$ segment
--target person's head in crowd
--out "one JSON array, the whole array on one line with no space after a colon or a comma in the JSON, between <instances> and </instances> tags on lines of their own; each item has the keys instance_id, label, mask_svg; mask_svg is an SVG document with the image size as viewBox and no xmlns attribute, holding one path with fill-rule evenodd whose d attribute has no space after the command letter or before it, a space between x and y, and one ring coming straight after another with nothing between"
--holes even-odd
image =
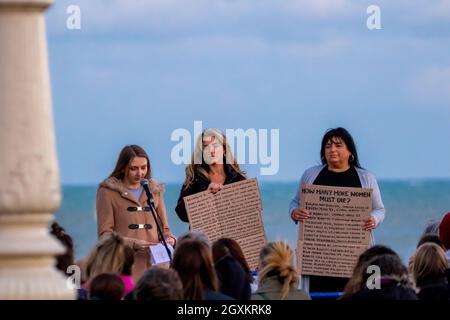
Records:
<instances>
[{"instance_id":1,"label":"person's head in crowd","mask_svg":"<svg viewBox=\"0 0 450 320\"><path fill-rule=\"evenodd\" d=\"M242 250L237 242L229 238L222 238L215 241L212 246L212 252L215 270L218 278L219 290L224 294L239 300L249 300L251 295L251 287L250 285L252 277L243 253ZM234 253L237 257L237 258L232 254Z\"/></svg>"},{"instance_id":2,"label":"person's head in crowd","mask_svg":"<svg viewBox=\"0 0 450 320\"><path fill-rule=\"evenodd\" d=\"M439 224L441 223L441 219L432 219L428 221L427 222L423 231L422 236L423 236L426 234L432 234L439 235Z\"/></svg>"},{"instance_id":3,"label":"person's head in crowd","mask_svg":"<svg viewBox=\"0 0 450 320\"><path fill-rule=\"evenodd\" d=\"M125 292L124 284L118 275L111 273L104 273L96 276L92 279L90 286L89 296L91 300L120 300L124 298Z\"/></svg>"},{"instance_id":4,"label":"person's head in crowd","mask_svg":"<svg viewBox=\"0 0 450 320\"><path fill-rule=\"evenodd\" d=\"M413 288L413 286L409 278L408 271L397 254L383 254L381 255L376 255L365 263L360 270L362 274L360 276L362 280L362 285L360 290L348 297L348 299L353 301L362 300L419 300Z\"/></svg>"},{"instance_id":5,"label":"person's head in crowd","mask_svg":"<svg viewBox=\"0 0 450 320\"><path fill-rule=\"evenodd\" d=\"M420 238L416 247L417 248L419 248L422 244L429 243L433 243L439 246L442 246L441 242L439 238L438 234L430 233L426 233Z\"/></svg>"},{"instance_id":6,"label":"person's head in crowd","mask_svg":"<svg viewBox=\"0 0 450 320\"><path fill-rule=\"evenodd\" d=\"M347 283L345 287L342 295L340 299L344 299L348 297L358 291L362 289L365 284L362 277L366 270L362 269L368 261L372 259L376 256L388 254L397 255L395 251L388 247L383 245L374 245L366 250L359 256L356 264L353 270L353 274Z\"/></svg>"},{"instance_id":7,"label":"person's head in crowd","mask_svg":"<svg viewBox=\"0 0 450 320\"><path fill-rule=\"evenodd\" d=\"M210 247L210 242L208 237L204 232L195 230L194 231L190 231L183 234L179 237L178 236L177 245L178 247L183 241L188 240L192 240L199 241L203 243L208 247Z\"/></svg>"},{"instance_id":8,"label":"person's head in crowd","mask_svg":"<svg viewBox=\"0 0 450 320\"><path fill-rule=\"evenodd\" d=\"M398 254L383 254L381 255L377 255L368 260L366 263L364 263L361 269L363 283L366 284L369 277L373 275L373 273L367 272L369 266L378 266L381 273L380 272L381 279L389 280L393 280L400 284L408 285L410 284L409 280L408 271L406 267L402 262Z\"/></svg>"},{"instance_id":9,"label":"person's head in crowd","mask_svg":"<svg viewBox=\"0 0 450 320\"><path fill-rule=\"evenodd\" d=\"M244 270L250 283L253 282L253 279L251 271L247 262L244 254L239 244L234 239L228 238L220 238L213 243L212 248L213 261L216 263L225 256L229 255L238 261Z\"/></svg>"},{"instance_id":10,"label":"person's head in crowd","mask_svg":"<svg viewBox=\"0 0 450 320\"><path fill-rule=\"evenodd\" d=\"M444 250L438 245L434 243L424 243L418 248L416 252L412 270L413 270L413 276L415 284L419 288L423 286L425 282L446 277L445 276L445 273L449 266Z\"/></svg>"},{"instance_id":11,"label":"person's head in crowd","mask_svg":"<svg viewBox=\"0 0 450 320\"><path fill-rule=\"evenodd\" d=\"M187 189L193 182L196 176L200 176L209 181L209 176L210 166L217 165L224 165L226 170L226 174L230 173L237 174L245 177L245 173L241 170L239 165L233 155L229 144L225 135L220 130L213 128L207 128L202 133L197 139L194 151L192 155L190 164L186 168L186 178L184 184Z\"/></svg>"},{"instance_id":12,"label":"person's head in crowd","mask_svg":"<svg viewBox=\"0 0 450 320\"><path fill-rule=\"evenodd\" d=\"M335 168L355 167L360 168L359 160L355 143L352 137L348 131L341 127L327 130L322 139L320 154L322 164L327 165L330 167Z\"/></svg>"},{"instance_id":13,"label":"person's head in crowd","mask_svg":"<svg viewBox=\"0 0 450 320\"><path fill-rule=\"evenodd\" d=\"M212 257L210 249L204 242L195 240L189 240L185 239L178 244L173 256L172 268L177 271L183 284L184 298L188 300L203 300L206 290L215 291L218 289L217 278L213 265Z\"/></svg>"},{"instance_id":14,"label":"person's head in crowd","mask_svg":"<svg viewBox=\"0 0 450 320\"><path fill-rule=\"evenodd\" d=\"M69 266L74 265L74 246L73 241L71 236L66 233L65 229L60 226L55 220L51 225L50 235L51 234L53 235L61 242L65 249L65 253L56 256L56 268L60 270L67 275L67 270Z\"/></svg>"},{"instance_id":15,"label":"person's head in crowd","mask_svg":"<svg viewBox=\"0 0 450 320\"><path fill-rule=\"evenodd\" d=\"M113 232L104 236L99 240L87 259L86 268L86 274L89 281L99 274L108 273L112 273L117 275L121 275L124 269L126 258L126 245L123 238L118 234Z\"/></svg>"},{"instance_id":16,"label":"person's head in crowd","mask_svg":"<svg viewBox=\"0 0 450 320\"><path fill-rule=\"evenodd\" d=\"M154 266L144 272L135 287L134 291L134 298L137 300L182 300L184 296L183 287L181 280L176 270L172 269L166 269Z\"/></svg>"},{"instance_id":17,"label":"person's head in crowd","mask_svg":"<svg viewBox=\"0 0 450 320\"><path fill-rule=\"evenodd\" d=\"M434 243L440 246L442 246L441 242L437 233L426 233L421 236L421 237L418 242L416 249L420 247L422 244L427 243ZM409 258L408 267L408 269L411 276L413 273L413 268L415 256L415 254Z\"/></svg>"},{"instance_id":18,"label":"person's head in crowd","mask_svg":"<svg viewBox=\"0 0 450 320\"><path fill-rule=\"evenodd\" d=\"M444 217L440 223L439 228L439 238L445 250L450 250L450 212L444 216Z\"/></svg>"},{"instance_id":19,"label":"person's head in crowd","mask_svg":"<svg viewBox=\"0 0 450 320\"><path fill-rule=\"evenodd\" d=\"M274 277L279 281L282 286L280 294L280 299L285 299L291 290L298 287L299 279L299 275L293 263L294 252L285 241L278 241L276 242L272 242L264 246L260 251L259 272L259 283L261 284L269 278Z\"/></svg>"}]
</instances>

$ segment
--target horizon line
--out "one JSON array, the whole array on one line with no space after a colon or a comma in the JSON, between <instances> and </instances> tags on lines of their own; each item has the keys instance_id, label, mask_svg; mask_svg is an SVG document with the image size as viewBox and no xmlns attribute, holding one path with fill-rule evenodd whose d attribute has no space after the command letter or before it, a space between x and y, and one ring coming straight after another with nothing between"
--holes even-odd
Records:
<instances>
[{"instance_id":1,"label":"horizon line","mask_svg":"<svg viewBox=\"0 0 450 320\"><path fill-rule=\"evenodd\" d=\"M377 178L377 182L394 182L392 181L401 182L415 182L436 181L450 181L450 177L401 177L395 178L397 177L391 178ZM277 183L281 184L298 183L300 179L293 179L289 180L285 179L275 180L266 179L262 179L258 178L258 182L263 183ZM96 186L102 182L63 182L59 185L64 186ZM172 185L176 184L181 186L184 181L177 181L173 180L169 181L163 181L156 179L160 182L167 185Z\"/></svg>"}]
</instances>

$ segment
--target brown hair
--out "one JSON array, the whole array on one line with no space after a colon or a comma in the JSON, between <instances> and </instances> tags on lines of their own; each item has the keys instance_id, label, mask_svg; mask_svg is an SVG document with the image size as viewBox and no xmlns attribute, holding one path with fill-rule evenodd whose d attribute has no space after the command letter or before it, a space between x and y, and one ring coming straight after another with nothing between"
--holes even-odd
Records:
<instances>
[{"instance_id":1,"label":"brown hair","mask_svg":"<svg viewBox=\"0 0 450 320\"><path fill-rule=\"evenodd\" d=\"M64 246L66 250L65 253L56 256L56 268L61 270L65 275L69 266L74 264L74 246L72 237L66 233L65 229L60 226L55 220L51 226L50 234L54 235Z\"/></svg>"},{"instance_id":2,"label":"brown hair","mask_svg":"<svg viewBox=\"0 0 450 320\"><path fill-rule=\"evenodd\" d=\"M135 257L135 252L130 245L125 245L124 258L124 263L122 273L124 275L132 275L132 268L135 260L134 255Z\"/></svg>"},{"instance_id":3,"label":"brown hair","mask_svg":"<svg viewBox=\"0 0 450 320\"><path fill-rule=\"evenodd\" d=\"M151 172L150 160L149 157L143 148L137 145L127 145L122 149L120 153L115 167L113 171L108 177L114 177L120 180L124 179L126 171L135 157L142 157L147 159L147 165L148 169L145 178L151 180L152 175Z\"/></svg>"},{"instance_id":4,"label":"brown hair","mask_svg":"<svg viewBox=\"0 0 450 320\"><path fill-rule=\"evenodd\" d=\"M365 270L362 269L367 262L368 261L376 256L387 254L397 255L397 253L390 248L386 246L382 245L374 245L362 253L358 258L356 265L353 270L353 274L345 286L342 296L338 299L345 299L362 289L363 289L364 285L362 277Z\"/></svg>"},{"instance_id":5,"label":"brown hair","mask_svg":"<svg viewBox=\"0 0 450 320\"><path fill-rule=\"evenodd\" d=\"M382 278L386 278L394 280L400 284L410 287L410 283L408 275L408 271L406 267L402 262L400 258L397 254L383 254L381 255L377 255L373 257L369 260L365 262L362 266L360 270L363 287L367 285L367 281L371 274L370 272L367 272L369 266L378 266L381 273L380 275Z\"/></svg>"},{"instance_id":6,"label":"brown hair","mask_svg":"<svg viewBox=\"0 0 450 320\"><path fill-rule=\"evenodd\" d=\"M440 277L444 277L446 271L449 267L445 252L441 247L434 243L423 243L417 250L415 256L412 270L415 283L419 288L423 282L429 279L435 279Z\"/></svg>"},{"instance_id":7,"label":"brown hair","mask_svg":"<svg viewBox=\"0 0 450 320\"><path fill-rule=\"evenodd\" d=\"M137 300L183 300L183 286L177 271L173 269L164 269L160 267L154 266L144 272L134 289L134 298Z\"/></svg>"},{"instance_id":8,"label":"brown hair","mask_svg":"<svg viewBox=\"0 0 450 320\"><path fill-rule=\"evenodd\" d=\"M203 295L205 290L217 291L217 277L213 265L211 253L209 247L202 242L193 240L183 240L176 248L173 259L172 266L178 273L182 281L184 290L184 298L190 300L203 300Z\"/></svg>"},{"instance_id":9,"label":"brown hair","mask_svg":"<svg viewBox=\"0 0 450 320\"><path fill-rule=\"evenodd\" d=\"M299 281L299 276L297 271L293 264L293 259L294 253L287 243L283 241L276 241L268 244L261 249L260 256L260 265L262 270L259 275L259 282L262 283L266 278L276 275L282 286L280 300L285 299L288 295L291 288L296 288Z\"/></svg>"},{"instance_id":10,"label":"brown hair","mask_svg":"<svg viewBox=\"0 0 450 320\"><path fill-rule=\"evenodd\" d=\"M253 281L253 277L243 252L240 246L234 239L228 238L220 238L213 243L212 247L212 251L213 259L215 263L226 255L230 255L238 261L241 265L245 272L250 283L254 282Z\"/></svg>"},{"instance_id":11,"label":"brown hair","mask_svg":"<svg viewBox=\"0 0 450 320\"><path fill-rule=\"evenodd\" d=\"M91 300L121 300L125 294L125 290L124 283L118 275L110 273L104 273L95 277L92 281L90 285L90 290L89 294Z\"/></svg>"},{"instance_id":12,"label":"brown hair","mask_svg":"<svg viewBox=\"0 0 450 320\"><path fill-rule=\"evenodd\" d=\"M91 252L87 260L86 267L86 273L88 281L93 279L96 276L103 273L113 273L118 275L122 274L125 261L125 251L126 246L122 237L116 233L112 232L102 237L97 243L95 247Z\"/></svg>"}]
</instances>

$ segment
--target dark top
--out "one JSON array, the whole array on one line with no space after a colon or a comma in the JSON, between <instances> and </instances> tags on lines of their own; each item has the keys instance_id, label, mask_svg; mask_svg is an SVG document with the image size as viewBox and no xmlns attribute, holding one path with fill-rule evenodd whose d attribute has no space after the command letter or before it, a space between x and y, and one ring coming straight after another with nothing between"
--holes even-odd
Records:
<instances>
[{"instance_id":1,"label":"dark top","mask_svg":"<svg viewBox=\"0 0 450 320\"><path fill-rule=\"evenodd\" d=\"M219 291L222 293L238 300L249 300L251 295L251 290L250 283L248 279L247 275L240 263L236 259L231 256L225 256L219 260L215 264L215 268L219 281Z\"/></svg>"},{"instance_id":2,"label":"dark top","mask_svg":"<svg viewBox=\"0 0 450 320\"><path fill-rule=\"evenodd\" d=\"M183 197L198 193L206 190L211 182L206 178L199 175L194 176L194 180L189 187L185 190L185 183L181 188L180 194L178 200L175 210L178 216L182 221L187 222L189 221L188 218ZM247 178L232 169L231 165L225 163L224 168L226 178L224 184L228 184L241 181Z\"/></svg>"},{"instance_id":3,"label":"dark top","mask_svg":"<svg viewBox=\"0 0 450 320\"><path fill-rule=\"evenodd\" d=\"M231 297L224 294L206 289L204 292L203 300L236 300Z\"/></svg>"},{"instance_id":4,"label":"dark top","mask_svg":"<svg viewBox=\"0 0 450 320\"><path fill-rule=\"evenodd\" d=\"M349 296L347 300L355 301L366 300L419 300L413 289L405 285L393 280L381 284L381 289L376 289L370 290L366 288L350 296Z\"/></svg>"},{"instance_id":5,"label":"dark top","mask_svg":"<svg viewBox=\"0 0 450 320\"><path fill-rule=\"evenodd\" d=\"M441 278L436 278L427 280L417 284L420 289L419 293L417 295L419 300L438 301L446 301L450 300L450 287L445 276Z\"/></svg>"},{"instance_id":6,"label":"dark top","mask_svg":"<svg viewBox=\"0 0 450 320\"><path fill-rule=\"evenodd\" d=\"M360 188L362 187L361 182L355 167L352 166L347 170L343 172L335 172L328 170L328 166L325 166L321 171L314 181L314 185L334 186L339 187L351 187Z\"/></svg>"}]
</instances>

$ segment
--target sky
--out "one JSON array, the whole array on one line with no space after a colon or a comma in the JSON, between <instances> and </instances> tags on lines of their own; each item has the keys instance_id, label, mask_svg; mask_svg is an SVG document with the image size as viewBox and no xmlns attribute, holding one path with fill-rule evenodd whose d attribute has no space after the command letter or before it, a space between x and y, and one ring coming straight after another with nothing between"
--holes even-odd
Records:
<instances>
[{"instance_id":1,"label":"sky","mask_svg":"<svg viewBox=\"0 0 450 320\"><path fill-rule=\"evenodd\" d=\"M155 178L166 183L181 183L184 179L184 164L175 164L171 154L178 141L171 141L171 134L184 128L194 135L194 121L202 121L202 128L236 129L277 132L280 140L268 140L269 146L279 145L279 152L272 155L272 165L278 160L277 174L261 175L261 157L256 164L243 163L244 170L263 181L297 181L305 169L320 162L320 141L326 129L341 126L348 129L356 141L361 164L381 179L450 178L450 0L383 1L347 0L117 0L56 1L46 14L54 119L62 184L97 184L112 171L121 148L127 144L139 144L149 153ZM380 7L381 29L369 30L367 9L372 4ZM80 8L80 29L68 29L66 23L73 13L65 11L72 4ZM258 148L264 146L259 139Z\"/></svg>"}]
</instances>

